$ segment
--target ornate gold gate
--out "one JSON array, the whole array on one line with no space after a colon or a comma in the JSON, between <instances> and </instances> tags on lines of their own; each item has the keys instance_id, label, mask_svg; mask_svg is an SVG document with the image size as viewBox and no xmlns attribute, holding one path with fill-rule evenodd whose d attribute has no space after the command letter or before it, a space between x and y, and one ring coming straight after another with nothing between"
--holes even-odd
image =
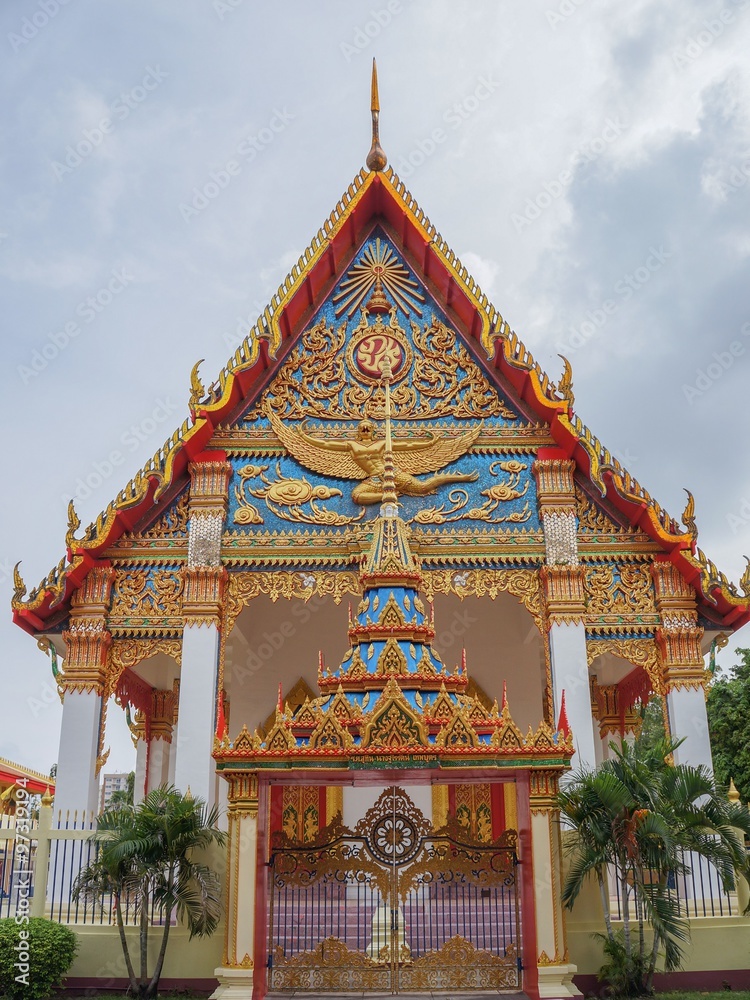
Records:
<instances>
[{"instance_id":1,"label":"ornate gold gate","mask_svg":"<svg viewBox=\"0 0 750 1000\"><path fill-rule=\"evenodd\" d=\"M508 831L491 843L476 841L454 822L437 831L400 787L387 788L353 831L343 826L339 816L309 844L296 844L277 834L271 853L269 988L274 991L338 991L517 990L521 987L519 902L515 831Z\"/></svg>"}]
</instances>

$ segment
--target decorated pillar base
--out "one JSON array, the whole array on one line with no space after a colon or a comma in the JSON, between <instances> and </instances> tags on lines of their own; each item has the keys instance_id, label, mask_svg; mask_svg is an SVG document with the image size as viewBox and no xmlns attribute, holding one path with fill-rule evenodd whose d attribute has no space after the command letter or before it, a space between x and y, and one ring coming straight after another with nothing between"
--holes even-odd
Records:
<instances>
[{"instance_id":1,"label":"decorated pillar base","mask_svg":"<svg viewBox=\"0 0 750 1000\"><path fill-rule=\"evenodd\" d=\"M575 965L568 963L560 964L538 964L538 994L541 1000L553 1000L584 995L573 983L572 978L578 969Z\"/></svg>"},{"instance_id":2,"label":"decorated pillar base","mask_svg":"<svg viewBox=\"0 0 750 1000\"><path fill-rule=\"evenodd\" d=\"M220 984L213 997L251 998L253 985L256 888L262 891L263 879L257 885L258 841L258 778L256 772L237 772L225 775L228 785L228 823L225 942L222 966L215 972Z\"/></svg>"},{"instance_id":3,"label":"decorated pillar base","mask_svg":"<svg viewBox=\"0 0 750 1000\"><path fill-rule=\"evenodd\" d=\"M222 998L226 1000L252 1000L254 972L252 968L232 967L221 966L213 971L219 982L217 989L211 995L210 1000L218 1000Z\"/></svg>"},{"instance_id":4,"label":"decorated pillar base","mask_svg":"<svg viewBox=\"0 0 750 1000\"><path fill-rule=\"evenodd\" d=\"M556 801L558 792L559 772L539 770L531 773L530 794L532 854L534 881L538 994L540 998L562 998L582 995L571 981L578 968L569 962L561 894L562 884L562 852L560 838L560 815Z\"/></svg>"}]
</instances>

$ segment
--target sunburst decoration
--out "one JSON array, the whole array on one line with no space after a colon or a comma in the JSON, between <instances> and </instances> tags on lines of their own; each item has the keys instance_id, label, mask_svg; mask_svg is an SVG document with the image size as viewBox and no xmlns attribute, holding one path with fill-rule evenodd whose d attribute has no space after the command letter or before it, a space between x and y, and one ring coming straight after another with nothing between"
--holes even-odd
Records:
<instances>
[{"instance_id":1,"label":"sunburst decoration","mask_svg":"<svg viewBox=\"0 0 750 1000\"><path fill-rule=\"evenodd\" d=\"M368 244L360 260L349 270L340 290L333 299L337 319L346 311L349 319L353 316L373 288L383 286L401 310L407 315L412 311L421 317L422 313L419 307L425 301L424 296L420 293L418 284L409 277L409 273L390 248L382 245L380 238L376 238L375 242Z\"/></svg>"}]
</instances>

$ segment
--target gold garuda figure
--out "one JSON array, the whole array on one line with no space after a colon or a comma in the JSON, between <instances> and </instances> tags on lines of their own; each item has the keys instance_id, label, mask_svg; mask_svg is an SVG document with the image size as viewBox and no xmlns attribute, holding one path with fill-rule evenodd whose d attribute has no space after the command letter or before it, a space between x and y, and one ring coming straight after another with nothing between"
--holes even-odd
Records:
<instances>
[{"instance_id":1,"label":"gold garuda figure","mask_svg":"<svg viewBox=\"0 0 750 1000\"><path fill-rule=\"evenodd\" d=\"M364 480L352 490L352 501L361 505L381 503L383 499L383 480L385 460L385 440L375 438L375 426L371 420L365 418L358 423L355 439L333 439L316 437L299 428L287 426L269 409L268 415L276 435L291 455L306 468L319 474L341 478ZM420 474L435 472L464 455L479 435L482 426L455 437L436 438L433 434L423 438L393 440L396 491L399 495L426 496L445 484L476 481L479 473L443 473L421 480L415 477Z\"/></svg>"}]
</instances>

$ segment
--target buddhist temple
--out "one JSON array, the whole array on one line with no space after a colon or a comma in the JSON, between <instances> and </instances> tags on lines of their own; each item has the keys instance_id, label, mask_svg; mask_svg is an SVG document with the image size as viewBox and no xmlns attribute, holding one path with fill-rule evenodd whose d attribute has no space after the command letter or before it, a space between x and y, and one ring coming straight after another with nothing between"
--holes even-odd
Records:
<instances>
[{"instance_id":1,"label":"buddhist temple","mask_svg":"<svg viewBox=\"0 0 750 1000\"><path fill-rule=\"evenodd\" d=\"M82 530L72 505L62 559L31 592L15 572L14 621L59 658L57 681L63 705L55 810L96 810L98 776L107 756L106 708L128 712L137 754L136 795L166 782L221 807L228 834L226 911L214 962L203 973L227 997L300 992L524 992L530 997L573 997L576 969L591 973L589 930L575 934L561 903L561 835L554 795L569 769L594 766L639 725L638 705L660 694L679 760L710 765L704 655L750 619L750 570L737 588L700 551L691 502L679 521L665 511L575 415L571 365L551 380L485 296L393 171L380 144L377 78L372 79L372 147L365 163L236 353L210 385L194 366L184 422L90 526Z\"/></svg>"}]
</instances>

